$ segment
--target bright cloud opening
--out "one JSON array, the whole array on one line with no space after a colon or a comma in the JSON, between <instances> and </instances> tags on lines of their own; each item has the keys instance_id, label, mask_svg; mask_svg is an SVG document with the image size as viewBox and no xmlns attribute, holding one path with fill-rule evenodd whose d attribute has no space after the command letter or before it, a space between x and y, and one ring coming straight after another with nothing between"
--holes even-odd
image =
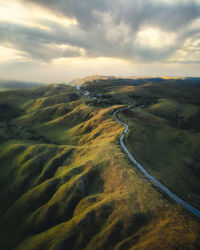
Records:
<instances>
[{"instance_id":1,"label":"bright cloud opening","mask_svg":"<svg viewBox=\"0 0 200 250\"><path fill-rule=\"evenodd\" d=\"M159 30L161 29L156 28L152 28L146 27L148 28L144 28L137 33L136 44L137 42L140 46L145 47L159 48L171 46L175 43L176 37L174 33L166 32Z\"/></svg>"}]
</instances>

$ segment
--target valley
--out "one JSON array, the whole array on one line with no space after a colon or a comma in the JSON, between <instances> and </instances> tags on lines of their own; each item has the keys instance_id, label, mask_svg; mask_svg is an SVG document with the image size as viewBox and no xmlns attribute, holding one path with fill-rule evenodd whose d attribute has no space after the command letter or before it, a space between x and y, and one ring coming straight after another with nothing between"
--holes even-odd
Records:
<instances>
[{"instance_id":1,"label":"valley","mask_svg":"<svg viewBox=\"0 0 200 250\"><path fill-rule=\"evenodd\" d=\"M55 84L20 90L12 90L0 92L0 188L0 227L0 249L34 250L39 249L173 249L199 249L200 222L198 218L173 201L150 182L145 179L143 175L127 157L118 142L125 128L113 118L113 112L130 105L131 109L125 109L118 113L118 118L130 126L123 138L128 149L135 158L148 172L181 198L200 210L199 164L200 136L199 130L200 90L199 79L165 79L159 78L145 79L109 79L94 79L82 83L81 87L59 84Z\"/></svg>"}]
</instances>

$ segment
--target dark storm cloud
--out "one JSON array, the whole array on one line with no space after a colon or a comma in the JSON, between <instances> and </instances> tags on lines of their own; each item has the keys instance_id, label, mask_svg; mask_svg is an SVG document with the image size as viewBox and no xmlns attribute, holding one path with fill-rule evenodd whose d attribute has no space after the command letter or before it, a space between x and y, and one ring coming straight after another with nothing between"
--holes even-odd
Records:
<instances>
[{"instance_id":1,"label":"dark storm cloud","mask_svg":"<svg viewBox=\"0 0 200 250\"><path fill-rule=\"evenodd\" d=\"M176 30L181 28L200 16L200 6L197 1L192 0L186 2L180 1L174 4L167 4L166 2L151 0L100 0L83 0L85 1L77 0L24 0L24 2L28 3L32 2L40 5L50 10L55 13L72 18L76 18L80 25L86 28L96 27L96 25L101 25L102 22L98 13L108 13L112 16L113 20L117 23L124 22L130 25L133 30L137 30L140 26L145 24L158 25L163 28L169 30Z\"/></svg>"},{"instance_id":2,"label":"dark storm cloud","mask_svg":"<svg viewBox=\"0 0 200 250\"><path fill-rule=\"evenodd\" d=\"M37 4L59 16L63 16L76 19L78 24L77 26L66 26L53 22L40 23L50 28L48 30L44 30L11 23L0 23L0 43L9 43L17 49L26 53L33 58L48 61L54 58L67 57L83 56L81 51L85 50L87 57L113 57L148 61L163 60L173 55L177 50L181 48L184 42L189 38L200 32L199 30L190 28L189 25L195 20L200 17L200 5L195 1L181 2L169 4L161 1L149 0L108 0L56 0L22 0L26 4ZM154 47L136 42L138 31L146 27L154 27L166 32L175 32L177 38L174 43L163 46ZM58 46L64 44L68 46L66 48Z\"/></svg>"},{"instance_id":3,"label":"dark storm cloud","mask_svg":"<svg viewBox=\"0 0 200 250\"><path fill-rule=\"evenodd\" d=\"M143 25L154 25L166 30L172 31L180 29L192 21L200 16L200 7L195 1L191 1L186 3L180 1L180 2L173 4L168 4L164 2L145 0L143 1L138 0L134 1L127 1L127 5L124 9L123 1L118 1L121 3L119 8L115 8L117 20L122 22L126 22L131 25L132 28L136 30Z\"/></svg>"}]
</instances>

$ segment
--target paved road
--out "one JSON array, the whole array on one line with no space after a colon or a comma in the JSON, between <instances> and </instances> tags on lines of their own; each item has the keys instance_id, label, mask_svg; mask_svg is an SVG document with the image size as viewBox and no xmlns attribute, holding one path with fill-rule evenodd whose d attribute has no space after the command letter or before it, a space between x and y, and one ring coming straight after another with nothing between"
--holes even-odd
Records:
<instances>
[{"instance_id":1,"label":"paved road","mask_svg":"<svg viewBox=\"0 0 200 250\"><path fill-rule=\"evenodd\" d=\"M161 183L155 178L146 171L142 166L142 165L137 162L127 148L124 143L124 137L126 133L128 130L128 125L117 118L117 113L125 109L129 109L131 107L129 106L127 107L121 108L117 110L113 113L114 118L120 123L125 126L125 128L120 138L120 144L123 149L132 162L133 162L142 173L156 185L161 189L169 196L175 201L184 207L195 215L199 218L200 218L200 210L197 209L186 202L173 193L165 186Z\"/></svg>"},{"instance_id":2,"label":"paved road","mask_svg":"<svg viewBox=\"0 0 200 250\"><path fill-rule=\"evenodd\" d=\"M81 90L81 84L80 86L76 86L76 89L82 92L84 96L88 96L86 97L90 98L89 94L90 96L90 92L88 91Z\"/></svg>"}]
</instances>

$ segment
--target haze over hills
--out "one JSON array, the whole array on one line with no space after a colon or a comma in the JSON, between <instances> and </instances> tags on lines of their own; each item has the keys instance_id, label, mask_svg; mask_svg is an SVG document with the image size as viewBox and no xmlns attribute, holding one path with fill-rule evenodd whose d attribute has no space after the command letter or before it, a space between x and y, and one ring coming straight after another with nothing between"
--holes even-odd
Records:
<instances>
[{"instance_id":1,"label":"haze over hills","mask_svg":"<svg viewBox=\"0 0 200 250\"><path fill-rule=\"evenodd\" d=\"M111 80L124 79L129 80L127 79L134 80L140 80L141 82L142 78L145 81L160 81L161 79L166 80L191 80L197 84L199 84L199 78L197 77L148 77L128 76L108 76L96 75L92 75L94 76L89 76L72 80L72 81L60 83L61 84L66 84L72 86L78 86L88 82L93 82L103 80ZM48 85L48 83L36 82L17 81L13 80L4 80L0 79L0 91L16 89L26 89L43 86Z\"/></svg>"},{"instance_id":2,"label":"haze over hills","mask_svg":"<svg viewBox=\"0 0 200 250\"><path fill-rule=\"evenodd\" d=\"M74 86L63 84L54 84L31 89L4 91L0 93L0 216L0 250L25 249L58 249L62 250L67 249L198 249L200 245L200 222L198 218L173 201L154 185L128 160L119 143L119 138L125 128L113 118L113 112L121 107L131 105L131 109L119 112L118 117L130 126L125 138L125 143L132 154L148 171L177 195L200 210L200 169L199 151L200 147L200 90L199 79L190 79L138 78L134 79L101 77L96 76L73 82ZM75 86L82 83L81 88Z\"/></svg>"},{"instance_id":3,"label":"haze over hills","mask_svg":"<svg viewBox=\"0 0 200 250\"><path fill-rule=\"evenodd\" d=\"M0 78L0 91L8 90L13 89L27 89L35 87L39 87L45 85L44 83L37 83L21 81L7 80L1 80Z\"/></svg>"}]
</instances>

